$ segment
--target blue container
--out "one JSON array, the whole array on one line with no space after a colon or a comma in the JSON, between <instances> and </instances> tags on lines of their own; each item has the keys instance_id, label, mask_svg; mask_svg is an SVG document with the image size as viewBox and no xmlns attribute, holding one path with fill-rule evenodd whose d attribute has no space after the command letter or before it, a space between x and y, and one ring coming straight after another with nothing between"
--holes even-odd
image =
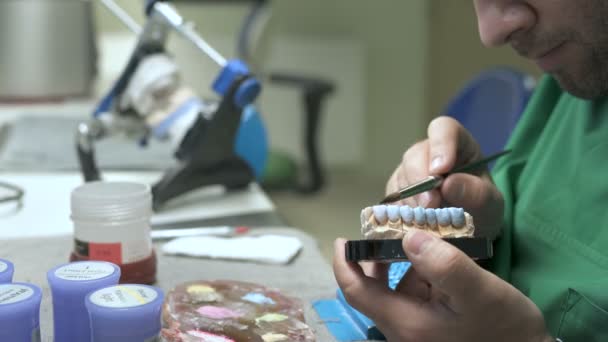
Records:
<instances>
[{"instance_id":1,"label":"blue container","mask_svg":"<svg viewBox=\"0 0 608 342\"><path fill-rule=\"evenodd\" d=\"M134 284L122 284L101 289L89 294L86 298L85 304L89 314L92 342L142 342L153 341L159 336L161 328L161 316L163 300L163 291L153 286Z\"/></svg>"},{"instance_id":2,"label":"blue container","mask_svg":"<svg viewBox=\"0 0 608 342\"><path fill-rule=\"evenodd\" d=\"M5 284L0 284L0 341L21 342L41 342L39 325L40 305L42 296L40 288L34 285L25 283L10 283Z\"/></svg>"},{"instance_id":3,"label":"blue container","mask_svg":"<svg viewBox=\"0 0 608 342\"><path fill-rule=\"evenodd\" d=\"M90 341L90 333L89 322L85 302L86 295L98 289L117 284L120 277L120 268L114 264L102 261L82 261L62 265L54 268L47 272L47 277L52 294L54 329L54 342Z\"/></svg>"},{"instance_id":4,"label":"blue container","mask_svg":"<svg viewBox=\"0 0 608 342\"><path fill-rule=\"evenodd\" d=\"M11 283L14 271L14 267L12 263L9 261L4 259L0 259L0 284L5 283Z\"/></svg>"}]
</instances>

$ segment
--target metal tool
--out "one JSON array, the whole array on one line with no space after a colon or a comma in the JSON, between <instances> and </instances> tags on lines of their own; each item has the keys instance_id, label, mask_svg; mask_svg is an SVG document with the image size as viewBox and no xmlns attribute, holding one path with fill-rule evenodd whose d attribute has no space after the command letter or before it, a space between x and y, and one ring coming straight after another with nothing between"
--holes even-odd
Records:
<instances>
[{"instance_id":1,"label":"metal tool","mask_svg":"<svg viewBox=\"0 0 608 342\"><path fill-rule=\"evenodd\" d=\"M454 173L470 173L477 170L482 167L484 167L491 162L511 152L511 150L506 150L463 166L455 168L455 169L445 174L434 176L430 176L420 181L401 189L398 191L390 194L383 199L379 204L385 204L395 202L439 187L445 178Z\"/></svg>"},{"instance_id":2,"label":"metal tool","mask_svg":"<svg viewBox=\"0 0 608 342\"><path fill-rule=\"evenodd\" d=\"M211 226L209 227L181 228L159 229L153 229L150 233L153 241L164 240L184 237L203 236L230 237L248 233L251 228L244 226L235 227L231 226Z\"/></svg>"}]
</instances>

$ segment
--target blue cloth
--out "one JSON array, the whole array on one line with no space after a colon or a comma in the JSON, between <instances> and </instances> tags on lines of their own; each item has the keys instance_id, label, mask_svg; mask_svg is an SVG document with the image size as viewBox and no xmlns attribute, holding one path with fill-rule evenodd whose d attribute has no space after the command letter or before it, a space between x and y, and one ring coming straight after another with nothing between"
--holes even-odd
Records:
<instances>
[{"instance_id":1,"label":"blue cloth","mask_svg":"<svg viewBox=\"0 0 608 342\"><path fill-rule=\"evenodd\" d=\"M395 262L390 265L389 270L388 279L389 287L394 290L409 268L410 268L411 264L410 262Z\"/></svg>"}]
</instances>

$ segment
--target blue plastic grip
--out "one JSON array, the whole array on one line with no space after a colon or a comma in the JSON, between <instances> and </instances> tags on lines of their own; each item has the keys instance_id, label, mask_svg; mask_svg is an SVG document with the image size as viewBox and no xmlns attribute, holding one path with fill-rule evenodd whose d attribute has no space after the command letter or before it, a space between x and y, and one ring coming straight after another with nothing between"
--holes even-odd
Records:
<instances>
[{"instance_id":1,"label":"blue plastic grip","mask_svg":"<svg viewBox=\"0 0 608 342\"><path fill-rule=\"evenodd\" d=\"M228 92L232 84L240 77L249 75L249 69L243 61L239 60L230 60L223 68L213 84L212 89L221 96L225 96ZM235 103L238 107L243 108L247 105L253 102L258 95L261 89L259 81L253 78L250 78L242 83L237 90L235 96Z\"/></svg>"},{"instance_id":2,"label":"blue plastic grip","mask_svg":"<svg viewBox=\"0 0 608 342\"><path fill-rule=\"evenodd\" d=\"M250 78L241 83L235 94L235 103L239 108L243 108L248 105L254 102L257 97L261 91L261 84L256 78Z\"/></svg>"}]
</instances>

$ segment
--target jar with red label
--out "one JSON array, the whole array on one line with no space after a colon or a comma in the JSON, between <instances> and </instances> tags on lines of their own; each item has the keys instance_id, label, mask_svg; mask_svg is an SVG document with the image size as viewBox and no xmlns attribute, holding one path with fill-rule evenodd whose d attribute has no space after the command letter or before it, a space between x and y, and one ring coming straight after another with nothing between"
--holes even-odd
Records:
<instances>
[{"instance_id":1,"label":"jar with red label","mask_svg":"<svg viewBox=\"0 0 608 342\"><path fill-rule=\"evenodd\" d=\"M150 234L150 218L152 214L152 197L150 187L144 184L128 182L98 182L85 183L73 191L71 197L71 216L74 226L74 249L69 260L99 260L111 262L121 267L120 283L129 283L152 284L156 279L156 258L152 245Z\"/></svg>"}]
</instances>

